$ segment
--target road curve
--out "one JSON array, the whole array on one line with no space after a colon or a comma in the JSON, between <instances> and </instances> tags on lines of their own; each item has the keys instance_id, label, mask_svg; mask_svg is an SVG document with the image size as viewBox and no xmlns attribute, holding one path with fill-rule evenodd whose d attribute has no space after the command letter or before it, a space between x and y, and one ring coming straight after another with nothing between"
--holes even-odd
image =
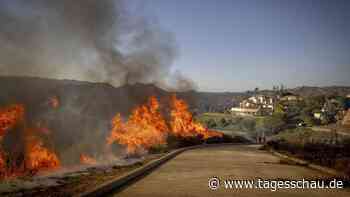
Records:
<instances>
[{"instance_id":1,"label":"road curve","mask_svg":"<svg viewBox=\"0 0 350 197\"><path fill-rule=\"evenodd\" d=\"M218 190L212 191L208 188L208 181L210 177L219 177L222 179L248 179L257 180L257 178L275 180L289 180L314 179L325 177L328 175L300 166L281 164L279 158L264 151L258 150L258 146L254 145L238 145L234 146L224 146L190 150L183 153L166 163L150 174L121 191L110 195L121 197L133 197L137 196L144 197L181 197L224 196L257 196L261 197L266 196L322 196L337 195L337 197L346 196L350 196L350 189L336 189L328 190L304 189L294 190L288 189L278 190L274 192L270 190L244 189L225 189L221 187Z\"/></svg>"}]
</instances>

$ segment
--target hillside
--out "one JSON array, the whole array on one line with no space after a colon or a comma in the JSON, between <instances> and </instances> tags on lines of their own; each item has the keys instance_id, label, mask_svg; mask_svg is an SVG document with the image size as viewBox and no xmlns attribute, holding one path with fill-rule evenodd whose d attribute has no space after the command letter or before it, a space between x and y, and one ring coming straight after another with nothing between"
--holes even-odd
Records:
<instances>
[{"instance_id":1,"label":"hillside","mask_svg":"<svg viewBox=\"0 0 350 197\"><path fill-rule=\"evenodd\" d=\"M68 163L72 162L76 159L76 152L82 152L103 151L105 140L99 141L95 139L105 139L109 132L110 126L110 122L116 113L120 113L124 117L129 114L134 107L147 101L148 97L155 96L160 100L161 105L169 105L169 97L174 93L168 92L153 85L147 84L138 84L122 86L117 88L105 83L96 83L67 80L60 80L29 77L0 77L0 107L16 103L25 105L26 119L28 125L40 125L48 128L51 132L51 139L54 139L52 143L60 154L64 154L67 161L62 161ZM251 92L239 93L221 93L199 92L189 91L191 92L184 92L176 93L178 97L185 99L189 104L192 111L196 113L222 111L226 108L237 104L243 99L251 95ZM329 87L323 88L305 87L288 90L294 93L304 96L327 95L338 94L342 95L349 94L350 87ZM58 101L58 107L56 108L50 105L53 97ZM15 133L12 137L12 140L17 140ZM170 107L165 107L165 113ZM89 146L93 143L94 147Z\"/></svg>"},{"instance_id":2,"label":"hillside","mask_svg":"<svg viewBox=\"0 0 350 197\"><path fill-rule=\"evenodd\" d=\"M350 94L350 87L348 86L337 86L321 87L317 87L301 86L303 87L299 87L287 90L295 94L297 94L303 97L318 96L322 95L329 96L336 95L345 96L349 94Z\"/></svg>"},{"instance_id":3,"label":"hillside","mask_svg":"<svg viewBox=\"0 0 350 197\"><path fill-rule=\"evenodd\" d=\"M153 95L159 98L165 98L172 94L153 85L149 84L138 84L122 86L117 88L105 83L96 83L68 80L62 80L27 77L0 77L0 87L2 91L0 98L0 105L4 105L10 103L22 103L29 107L30 111L40 110L35 106L42 106L50 97L55 96L59 98L62 107L67 107L73 112L95 117L101 117L104 119L108 119L118 112L122 114L127 115L134 106L146 101L149 96ZM197 92L191 91L187 92L175 93L180 97L188 101L192 109L198 112L212 112L223 111L224 109L233 105L238 105L240 101L252 95L254 92ZM286 90L303 97L326 95L324 96L336 95L340 95L344 96L350 93L350 87L340 87L336 86L330 87L310 87L305 86ZM275 94L270 90L263 90L258 93L265 94Z\"/></svg>"}]
</instances>

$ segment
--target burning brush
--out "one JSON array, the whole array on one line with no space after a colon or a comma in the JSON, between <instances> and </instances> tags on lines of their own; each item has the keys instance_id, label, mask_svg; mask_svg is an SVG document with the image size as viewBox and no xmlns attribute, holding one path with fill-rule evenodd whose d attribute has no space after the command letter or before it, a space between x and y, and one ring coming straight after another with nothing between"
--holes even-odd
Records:
<instances>
[{"instance_id":1,"label":"burning brush","mask_svg":"<svg viewBox=\"0 0 350 197\"><path fill-rule=\"evenodd\" d=\"M107 138L107 147L110 151L110 146L115 143L126 147L127 155L130 156L135 155L152 150L156 147L165 147L170 136L174 136L182 139L193 138L204 140L213 137L222 137L221 133L210 131L199 123L195 122L187 104L185 101L172 96L170 100L171 106L170 114L164 118L161 108L161 106L156 97L150 97L147 103L136 107L126 121L123 121L121 115L117 114L112 121L112 127L109 135ZM0 150L0 178L4 178L21 176L29 174L34 174L38 171L56 169L61 165L60 159L53 150L46 142L51 133L49 129L43 126L45 124L40 121L35 124L35 127L28 127L25 115L25 109L23 105L12 105L0 110L0 141L1 145ZM96 165L99 161L90 155L82 153L76 157L79 158L81 164ZM50 98L52 108L58 107L58 99Z\"/></svg>"},{"instance_id":2,"label":"burning brush","mask_svg":"<svg viewBox=\"0 0 350 197\"><path fill-rule=\"evenodd\" d=\"M0 110L0 141L1 145L0 150L0 178L14 177L34 173L38 171L58 168L60 165L59 159L55 153L46 147L40 136L42 130L48 130L45 128L30 128L26 127L25 116L25 110L23 105L12 105ZM16 142L10 145L6 144L6 139L9 139Z\"/></svg>"},{"instance_id":3,"label":"burning brush","mask_svg":"<svg viewBox=\"0 0 350 197\"><path fill-rule=\"evenodd\" d=\"M128 154L136 154L138 151L147 150L155 146L166 144L166 140L169 135L172 135L183 138L192 137L199 137L203 139L207 139L211 137L222 137L222 134L214 131L210 131L199 123L195 122L192 115L189 111L187 103L183 100L179 99L174 95L171 99L171 120L168 124L160 113L160 106L158 100L154 97L150 98L147 104L140 106L133 110L132 114L126 122L122 122L120 114L117 114L112 121L112 128L110 136L107 139L107 143L110 145L115 142L126 146Z\"/></svg>"}]
</instances>

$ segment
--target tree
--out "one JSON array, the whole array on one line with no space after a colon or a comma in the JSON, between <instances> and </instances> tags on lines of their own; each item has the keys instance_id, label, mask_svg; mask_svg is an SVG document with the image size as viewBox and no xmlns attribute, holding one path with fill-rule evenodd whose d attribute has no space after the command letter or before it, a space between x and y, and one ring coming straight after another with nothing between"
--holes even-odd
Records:
<instances>
[{"instance_id":1,"label":"tree","mask_svg":"<svg viewBox=\"0 0 350 197\"><path fill-rule=\"evenodd\" d=\"M221 127L225 127L229 125L228 121L224 118L223 117L220 121L220 125Z\"/></svg>"},{"instance_id":2,"label":"tree","mask_svg":"<svg viewBox=\"0 0 350 197\"><path fill-rule=\"evenodd\" d=\"M254 92L256 95L259 91L259 88L257 86L254 90Z\"/></svg>"},{"instance_id":3,"label":"tree","mask_svg":"<svg viewBox=\"0 0 350 197\"><path fill-rule=\"evenodd\" d=\"M305 100L303 104L304 105L301 111L301 113L305 114L306 115L313 115L313 112L316 111L320 111L322 108L325 102L326 101L324 96L317 96L315 97L311 97Z\"/></svg>"},{"instance_id":4,"label":"tree","mask_svg":"<svg viewBox=\"0 0 350 197\"><path fill-rule=\"evenodd\" d=\"M208 128L215 128L217 125L215 121L216 120L210 119L206 121L206 124Z\"/></svg>"},{"instance_id":5,"label":"tree","mask_svg":"<svg viewBox=\"0 0 350 197\"><path fill-rule=\"evenodd\" d=\"M267 117L264 122L265 126L270 133L271 131L271 134L275 134L279 132L284 126L285 124L285 120L284 122L283 116L280 115L282 114L274 114L274 115Z\"/></svg>"},{"instance_id":6,"label":"tree","mask_svg":"<svg viewBox=\"0 0 350 197\"><path fill-rule=\"evenodd\" d=\"M242 119L242 121L240 123L240 129L244 130L245 131L253 131L255 130L256 122L254 120L250 119Z\"/></svg>"},{"instance_id":7,"label":"tree","mask_svg":"<svg viewBox=\"0 0 350 197\"><path fill-rule=\"evenodd\" d=\"M276 103L275 105L274 114L277 115L277 114L281 116L283 116L285 113L283 105L280 103Z\"/></svg>"},{"instance_id":8,"label":"tree","mask_svg":"<svg viewBox=\"0 0 350 197\"><path fill-rule=\"evenodd\" d=\"M350 108L350 98L346 98L344 102L344 109L347 110Z\"/></svg>"},{"instance_id":9,"label":"tree","mask_svg":"<svg viewBox=\"0 0 350 197\"><path fill-rule=\"evenodd\" d=\"M273 89L274 92L278 91L278 86L275 86L274 84Z\"/></svg>"},{"instance_id":10,"label":"tree","mask_svg":"<svg viewBox=\"0 0 350 197\"><path fill-rule=\"evenodd\" d=\"M282 95L284 92L285 88L283 84L281 84L279 89L279 93Z\"/></svg>"},{"instance_id":11,"label":"tree","mask_svg":"<svg viewBox=\"0 0 350 197\"><path fill-rule=\"evenodd\" d=\"M306 125L307 126L311 126L315 125L315 121L313 117L309 115L305 114L301 114L299 117L301 121L302 120Z\"/></svg>"},{"instance_id":12,"label":"tree","mask_svg":"<svg viewBox=\"0 0 350 197\"><path fill-rule=\"evenodd\" d=\"M337 102L336 103L338 110L341 110L346 108L346 98L341 96L337 96L333 99Z\"/></svg>"}]
</instances>

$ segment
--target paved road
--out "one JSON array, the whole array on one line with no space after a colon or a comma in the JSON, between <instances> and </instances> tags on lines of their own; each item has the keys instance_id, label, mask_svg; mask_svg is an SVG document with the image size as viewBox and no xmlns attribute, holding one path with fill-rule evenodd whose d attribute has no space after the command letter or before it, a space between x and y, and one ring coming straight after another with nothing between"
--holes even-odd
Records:
<instances>
[{"instance_id":1,"label":"paved road","mask_svg":"<svg viewBox=\"0 0 350 197\"><path fill-rule=\"evenodd\" d=\"M257 142L256 141L256 139L255 139L251 136L250 135L248 132L240 131L228 130L224 130L216 129L214 130L225 134L231 136L239 136L244 138L252 142L253 143Z\"/></svg>"},{"instance_id":2,"label":"paved road","mask_svg":"<svg viewBox=\"0 0 350 197\"><path fill-rule=\"evenodd\" d=\"M287 196L324 196L337 195L337 197L345 196L349 197L350 193L349 189L335 190L314 190L310 189L306 190L279 190L275 192L268 190L251 190L247 189L233 190L229 190L221 188L215 191L208 190L208 181L209 177L217 176L223 179L227 178L234 179L251 179L255 180L259 178L266 179L293 180L307 178L311 179L320 178L327 176L307 168L299 166L280 164L280 159L266 152L258 150L257 145L238 145L236 146L229 146L215 147L193 150L182 153L142 179L114 195L122 197L188 197L192 196L196 197L209 196L258 196L262 197Z\"/></svg>"}]
</instances>

